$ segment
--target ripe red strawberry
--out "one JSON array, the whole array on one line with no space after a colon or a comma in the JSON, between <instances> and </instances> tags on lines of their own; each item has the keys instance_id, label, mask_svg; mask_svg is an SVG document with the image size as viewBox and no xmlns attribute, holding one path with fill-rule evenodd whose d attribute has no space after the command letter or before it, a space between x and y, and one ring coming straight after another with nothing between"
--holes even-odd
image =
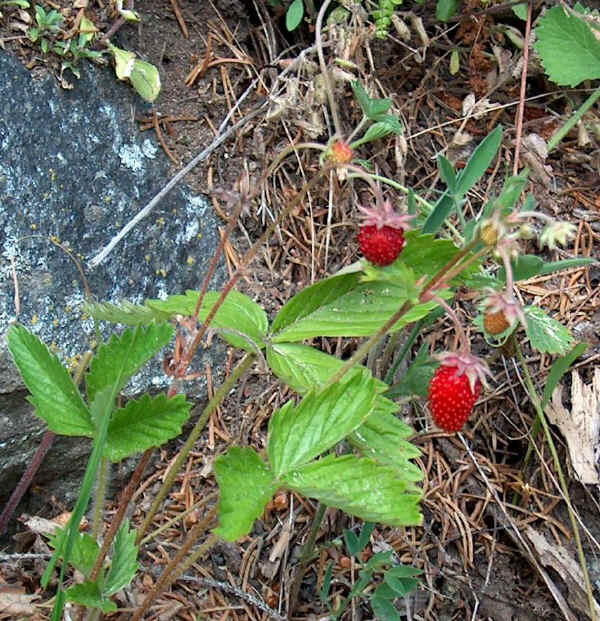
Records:
<instances>
[{"instance_id":1,"label":"ripe red strawberry","mask_svg":"<svg viewBox=\"0 0 600 621\"><path fill-rule=\"evenodd\" d=\"M467 373L459 374L458 367L441 365L437 370L430 383L429 390L429 405L433 419L437 426L448 432L455 432L460 431L469 417L477 400L481 393L481 382L477 378L472 390Z\"/></svg>"},{"instance_id":2,"label":"ripe red strawberry","mask_svg":"<svg viewBox=\"0 0 600 621\"><path fill-rule=\"evenodd\" d=\"M359 232L358 241L361 252L367 260L376 265L385 266L394 262L402 250L405 242L404 233L403 229L386 226L379 228L374 225L369 226L362 226Z\"/></svg>"},{"instance_id":3,"label":"ripe red strawberry","mask_svg":"<svg viewBox=\"0 0 600 621\"><path fill-rule=\"evenodd\" d=\"M365 258L375 265L385 266L394 262L402 250L405 242L404 231L410 228L410 220L415 216L395 212L390 201L386 200L383 205L370 208L359 206L359 210L362 214L362 222L358 237L358 241L360 249Z\"/></svg>"}]
</instances>

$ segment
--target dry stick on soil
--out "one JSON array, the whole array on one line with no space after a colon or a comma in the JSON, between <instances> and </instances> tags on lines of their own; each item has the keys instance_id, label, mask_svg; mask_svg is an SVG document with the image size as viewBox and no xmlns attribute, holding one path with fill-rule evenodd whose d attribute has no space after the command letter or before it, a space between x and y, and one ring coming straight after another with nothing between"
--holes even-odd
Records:
<instances>
[{"instance_id":1,"label":"dry stick on soil","mask_svg":"<svg viewBox=\"0 0 600 621\"><path fill-rule=\"evenodd\" d=\"M184 542L173 558L167 565L155 585L146 597L143 603L138 609L131 619L131 621L140 621L154 600L190 565L188 564L180 565L188 554L196 540L206 531L216 514L216 509L213 508L202 521L192 527L187 536ZM216 535L211 534L206 540L188 559L194 558L193 562L203 555L215 544L218 539Z\"/></svg>"},{"instance_id":2,"label":"dry stick on soil","mask_svg":"<svg viewBox=\"0 0 600 621\"><path fill-rule=\"evenodd\" d=\"M520 99L517 113L515 147L513 167L513 175L517 175L519 167L519 156L521 144L526 91L530 35L531 29L532 1L529 0L526 24L526 28L523 53L523 64L520 88Z\"/></svg>"}]
</instances>

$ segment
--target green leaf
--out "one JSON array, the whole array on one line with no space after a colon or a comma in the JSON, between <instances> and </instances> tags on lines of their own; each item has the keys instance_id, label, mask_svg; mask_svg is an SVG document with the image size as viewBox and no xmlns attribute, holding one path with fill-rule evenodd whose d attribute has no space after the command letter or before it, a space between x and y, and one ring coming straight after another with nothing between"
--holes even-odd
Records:
<instances>
[{"instance_id":1,"label":"green leaf","mask_svg":"<svg viewBox=\"0 0 600 621\"><path fill-rule=\"evenodd\" d=\"M28 399L35 407L35 413L47 423L49 429L58 434L73 436L93 436L94 429L89 411L71 377L55 355L33 334L20 325L14 325L8 330L7 339L8 347L15 362L31 395Z\"/></svg>"},{"instance_id":2,"label":"green leaf","mask_svg":"<svg viewBox=\"0 0 600 621\"><path fill-rule=\"evenodd\" d=\"M273 474L255 452L249 448L232 447L225 455L218 458L215 463L215 472L220 491L219 510L219 526L213 531L219 536L228 541L234 541L250 532L255 519L261 516L267 503L270 501L278 487Z\"/></svg>"},{"instance_id":3,"label":"green leaf","mask_svg":"<svg viewBox=\"0 0 600 621\"><path fill-rule=\"evenodd\" d=\"M382 596L380 587L377 588L370 601L371 607L377 621L400 621L400 617L398 612L394 606L391 600Z\"/></svg>"},{"instance_id":4,"label":"green leaf","mask_svg":"<svg viewBox=\"0 0 600 621\"><path fill-rule=\"evenodd\" d=\"M549 274L566 269L570 269L589 265L598 264L597 260L591 258L583 257L550 262L546 262L541 258L536 255L520 255L516 261L512 261L513 277L515 281L527 280L536 276ZM505 271L502 267L498 273L498 279L505 283L506 280Z\"/></svg>"},{"instance_id":5,"label":"green leaf","mask_svg":"<svg viewBox=\"0 0 600 621\"><path fill-rule=\"evenodd\" d=\"M349 555L356 557L360 551L358 537L350 530L344 528L343 533L346 549Z\"/></svg>"},{"instance_id":6,"label":"green leaf","mask_svg":"<svg viewBox=\"0 0 600 621\"><path fill-rule=\"evenodd\" d=\"M563 376L567 372L574 361L585 352L588 346L586 343L579 343L566 354L555 361L552 365L545 383L542 401L542 408L546 407L552 397L552 394Z\"/></svg>"},{"instance_id":7,"label":"green leaf","mask_svg":"<svg viewBox=\"0 0 600 621\"><path fill-rule=\"evenodd\" d=\"M428 216L422 228L422 232L428 234L436 234L455 206L459 204L450 194L449 192L445 192L437 201L432 212Z\"/></svg>"},{"instance_id":8,"label":"green leaf","mask_svg":"<svg viewBox=\"0 0 600 621\"><path fill-rule=\"evenodd\" d=\"M460 196L464 196L477 182L481 178L496 156L500 146L503 132L502 127L499 125L478 145L469 159L465 167L458 176L456 193Z\"/></svg>"},{"instance_id":9,"label":"green leaf","mask_svg":"<svg viewBox=\"0 0 600 621\"><path fill-rule=\"evenodd\" d=\"M120 526L114 541L111 565L104 584L103 593L108 596L116 593L130 584L137 570L139 565L137 561L138 550L135 544L136 533L135 529L129 529L129 520L125 519Z\"/></svg>"},{"instance_id":10,"label":"green leaf","mask_svg":"<svg viewBox=\"0 0 600 621\"><path fill-rule=\"evenodd\" d=\"M559 5L548 10L540 20L536 29L537 42L534 47L541 58L545 70L552 81L559 85L575 86L586 80L600 79L600 43L584 20L569 14Z\"/></svg>"},{"instance_id":11,"label":"green leaf","mask_svg":"<svg viewBox=\"0 0 600 621\"><path fill-rule=\"evenodd\" d=\"M560 323L547 315L543 310L538 307L532 306L524 307L527 327L526 331L532 347L542 353L557 354L564 355L572 347L574 340L569 330Z\"/></svg>"},{"instance_id":12,"label":"green leaf","mask_svg":"<svg viewBox=\"0 0 600 621\"><path fill-rule=\"evenodd\" d=\"M303 0L294 0L289 6L286 13L286 26L287 30L291 32L297 28L302 20L304 13L304 7Z\"/></svg>"},{"instance_id":13,"label":"green leaf","mask_svg":"<svg viewBox=\"0 0 600 621\"><path fill-rule=\"evenodd\" d=\"M512 6L512 10L515 15L520 19L524 21L528 20L527 19L527 3L521 3Z\"/></svg>"},{"instance_id":14,"label":"green leaf","mask_svg":"<svg viewBox=\"0 0 600 621\"><path fill-rule=\"evenodd\" d=\"M450 193L454 193L456 186L457 180L455 171L453 166L451 162L441 154L437 158L438 168L442 179L446 185Z\"/></svg>"},{"instance_id":15,"label":"green leaf","mask_svg":"<svg viewBox=\"0 0 600 621\"><path fill-rule=\"evenodd\" d=\"M232 289L229 293L211 321L211 327L220 330L224 339L234 347L253 352L258 348L264 347L264 338L268 330L268 319L264 310L255 302L245 294ZM146 305L153 310L167 313L172 317L179 314L189 316L194 314L200 292L188 290L185 295L176 295L170 296L165 300L146 300ZM221 292L207 292L203 300L198 316L201 321L205 320L220 297Z\"/></svg>"},{"instance_id":16,"label":"green leaf","mask_svg":"<svg viewBox=\"0 0 600 621\"><path fill-rule=\"evenodd\" d=\"M334 562L333 560L330 560L326 569L323 579L323 583L319 593L321 601L327 603L329 596L333 572Z\"/></svg>"},{"instance_id":17,"label":"green leaf","mask_svg":"<svg viewBox=\"0 0 600 621\"><path fill-rule=\"evenodd\" d=\"M140 60L136 58L133 63L132 71L129 78L136 91L145 101L154 102L160 93L161 87L160 75L157 67L145 61Z\"/></svg>"},{"instance_id":18,"label":"green leaf","mask_svg":"<svg viewBox=\"0 0 600 621\"><path fill-rule=\"evenodd\" d=\"M184 395L177 395L171 398L161 394L155 397L145 394L141 398L129 401L126 406L114 412L110 423L105 451L105 456L112 461L116 462L153 447L157 447L180 434L183 424L188 420L192 404L187 402Z\"/></svg>"},{"instance_id":19,"label":"green leaf","mask_svg":"<svg viewBox=\"0 0 600 621\"><path fill-rule=\"evenodd\" d=\"M84 311L88 313L95 319L135 326L136 325L168 321L171 317L170 313L164 312L145 306L136 305L126 301L122 301L119 305L108 303L87 303L84 307Z\"/></svg>"},{"instance_id":20,"label":"green leaf","mask_svg":"<svg viewBox=\"0 0 600 621\"><path fill-rule=\"evenodd\" d=\"M528 182L528 177L529 173L528 169L524 169L519 175L514 175L507 179L498 198L492 203L492 211L495 209L501 209L504 215L509 215L513 210L525 187ZM489 215L484 212L485 216Z\"/></svg>"},{"instance_id":21,"label":"green leaf","mask_svg":"<svg viewBox=\"0 0 600 621\"><path fill-rule=\"evenodd\" d=\"M415 578L407 577L397 577L388 572L385 576L385 582L394 592L398 596L404 598L414 591L418 588L419 583Z\"/></svg>"},{"instance_id":22,"label":"green leaf","mask_svg":"<svg viewBox=\"0 0 600 621\"><path fill-rule=\"evenodd\" d=\"M298 319L271 337L273 343L290 342L299 341L319 336L368 336L377 332L403 304L414 295L413 288L405 285L396 285L389 282L381 281L360 284L353 289ZM394 332L426 315L437 306L437 302L428 302L411 307L395 324L389 332Z\"/></svg>"},{"instance_id":23,"label":"green leaf","mask_svg":"<svg viewBox=\"0 0 600 621\"><path fill-rule=\"evenodd\" d=\"M99 550L98 543L88 534L78 532L75 536L69 563L86 577L88 577L97 557ZM48 542L51 547L56 549L63 550L67 534L67 530L61 527L52 537ZM63 558L62 553L58 557Z\"/></svg>"},{"instance_id":24,"label":"green leaf","mask_svg":"<svg viewBox=\"0 0 600 621\"><path fill-rule=\"evenodd\" d=\"M415 435L414 430L399 419L393 414L399 407L389 400L379 397L377 401L375 410L363 425L350 435L349 441L355 447L366 457L370 458L382 466L388 466L394 468L399 476L413 489L417 489L415 484L423 479L423 473L419 467L409 460L420 457L420 449L406 440Z\"/></svg>"},{"instance_id":25,"label":"green leaf","mask_svg":"<svg viewBox=\"0 0 600 621\"><path fill-rule=\"evenodd\" d=\"M440 21L444 22L448 21L457 14L459 0L438 0L436 7L436 18Z\"/></svg>"},{"instance_id":26,"label":"green leaf","mask_svg":"<svg viewBox=\"0 0 600 621\"><path fill-rule=\"evenodd\" d=\"M398 578L415 577L419 576L423 574L423 570L412 566L406 565L398 565L389 569L387 573L389 575Z\"/></svg>"},{"instance_id":27,"label":"green leaf","mask_svg":"<svg viewBox=\"0 0 600 621\"><path fill-rule=\"evenodd\" d=\"M395 469L379 466L372 460L349 455L339 457L328 455L320 460L301 467L282 477L281 481L290 488L306 496L316 498L326 505L338 508L361 519L396 526L420 525L423 519L418 506L422 495L414 492L408 483L399 478Z\"/></svg>"},{"instance_id":28,"label":"green leaf","mask_svg":"<svg viewBox=\"0 0 600 621\"><path fill-rule=\"evenodd\" d=\"M437 360L431 357L428 352L428 344L424 342L417 355L410 365L401 379L392 386L386 393L387 398L396 398L402 396L414 396L427 397L429 384L439 364Z\"/></svg>"},{"instance_id":29,"label":"green leaf","mask_svg":"<svg viewBox=\"0 0 600 621\"><path fill-rule=\"evenodd\" d=\"M151 324L146 327L138 326L133 329L125 329L121 335L113 334L109 342L101 344L90 365L90 370L86 377L86 382L89 402L93 401L97 392L110 385L116 385L118 392L122 390L132 376L163 347L168 344L173 335L174 329L170 324Z\"/></svg>"},{"instance_id":30,"label":"green leaf","mask_svg":"<svg viewBox=\"0 0 600 621\"><path fill-rule=\"evenodd\" d=\"M296 407L291 400L272 415L269 423L268 450L269 460L274 474L278 477L308 462L336 444L357 428L367 419L373 408L375 400L375 382L368 371L359 369L349 373L340 381L324 389L309 392Z\"/></svg>"},{"instance_id":31,"label":"green leaf","mask_svg":"<svg viewBox=\"0 0 600 621\"><path fill-rule=\"evenodd\" d=\"M113 602L105 597L100 591L99 586L97 582L86 581L86 582L72 586L66 590L66 596L67 600L89 608L99 608L105 613L113 612L117 610L117 605Z\"/></svg>"},{"instance_id":32,"label":"green leaf","mask_svg":"<svg viewBox=\"0 0 600 621\"><path fill-rule=\"evenodd\" d=\"M379 120L380 115L386 114L391 107L392 103L391 99L372 99L362 85L358 81L354 81L351 83L354 93L354 94L360 105L365 116L370 119L375 121Z\"/></svg>"},{"instance_id":33,"label":"green leaf","mask_svg":"<svg viewBox=\"0 0 600 621\"><path fill-rule=\"evenodd\" d=\"M356 287L360 281L360 273L350 273L335 276L325 279L305 288L293 297L283 306L273 322L271 332L276 334L324 306L338 299Z\"/></svg>"},{"instance_id":34,"label":"green leaf","mask_svg":"<svg viewBox=\"0 0 600 621\"><path fill-rule=\"evenodd\" d=\"M375 523L370 522L366 522L363 526L359 535L358 541L359 551L362 551L367 545L369 543L370 537L376 525Z\"/></svg>"}]
</instances>

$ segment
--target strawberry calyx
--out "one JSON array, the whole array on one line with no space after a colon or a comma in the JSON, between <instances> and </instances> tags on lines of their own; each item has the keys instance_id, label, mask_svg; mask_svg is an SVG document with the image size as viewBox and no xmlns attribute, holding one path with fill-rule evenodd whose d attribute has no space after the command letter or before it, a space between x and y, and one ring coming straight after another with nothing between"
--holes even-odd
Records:
<instances>
[{"instance_id":1,"label":"strawberry calyx","mask_svg":"<svg viewBox=\"0 0 600 621\"><path fill-rule=\"evenodd\" d=\"M523 327L527 327L525 315L520 304L511 291L499 292L488 288L486 297L484 301L485 313L495 315L501 313L509 326L506 327L512 326L517 320L521 323Z\"/></svg>"},{"instance_id":2,"label":"strawberry calyx","mask_svg":"<svg viewBox=\"0 0 600 621\"><path fill-rule=\"evenodd\" d=\"M472 392L475 394L478 383L489 389L489 384L487 380L487 376L492 377L492 374L485 362L469 353L463 352L443 352L433 356L439 360L442 366L456 367L456 376L466 375Z\"/></svg>"},{"instance_id":3,"label":"strawberry calyx","mask_svg":"<svg viewBox=\"0 0 600 621\"><path fill-rule=\"evenodd\" d=\"M416 216L409 214L400 214L394 210L390 201L386 199L383 204L383 208L378 207L370 208L366 208L358 205L358 208L361 213L361 226L375 226L378 230L386 226L391 228L398 229L403 231L410 230L411 226L410 222Z\"/></svg>"}]
</instances>

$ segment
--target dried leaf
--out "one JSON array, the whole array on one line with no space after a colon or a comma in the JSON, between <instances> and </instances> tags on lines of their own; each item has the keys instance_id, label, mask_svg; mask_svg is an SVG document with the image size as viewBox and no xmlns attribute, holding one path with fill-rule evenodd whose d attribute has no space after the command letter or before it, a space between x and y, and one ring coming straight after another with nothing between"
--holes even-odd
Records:
<instances>
[{"instance_id":1,"label":"dried leaf","mask_svg":"<svg viewBox=\"0 0 600 621\"><path fill-rule=\"evenodd\" d=\"M529 526L525 531L525 536L530 540L539 556L539 560L544 566L553 568L566 584L569 592L568 602L588 617L589 613L588 600L582 570L576 561L563 546L550 544L543 535ZM600 607L596 601L595 606L595 614L598 619L600 615Z\"/></svg>"},{"instance_id":2,"label":"dried leaf","mask_svg":"<svg viewBox=\"0 0 600 621\"><path fill-rule=\"evenodd\" d=\"M547 406L546 411L550 421L559 427L567 442L572 464L579 480L586 484L599 484L600 480L596 466L596 455L600 448L600 369L596 368L591 386L584 385L577 371L572 372L571 400L572 404L570 413L562 404L562 389L559 385L553 393L552 402Z\"/></svg>"},{"instance_id":3,"label":"dried leaf","mask_svg":"<svg viewBox=\"0 0 600 621\"><path fill-rule=\"evenodd\" d=\"M25 616L33 616L36 612L35 606L31 603L35 600L39 598L39 595L30 595L26 594L25 589L21 587L10 586L4 584L0 586L0 618L14 618L18 615Z\"/></svg>"}]
</instances>

